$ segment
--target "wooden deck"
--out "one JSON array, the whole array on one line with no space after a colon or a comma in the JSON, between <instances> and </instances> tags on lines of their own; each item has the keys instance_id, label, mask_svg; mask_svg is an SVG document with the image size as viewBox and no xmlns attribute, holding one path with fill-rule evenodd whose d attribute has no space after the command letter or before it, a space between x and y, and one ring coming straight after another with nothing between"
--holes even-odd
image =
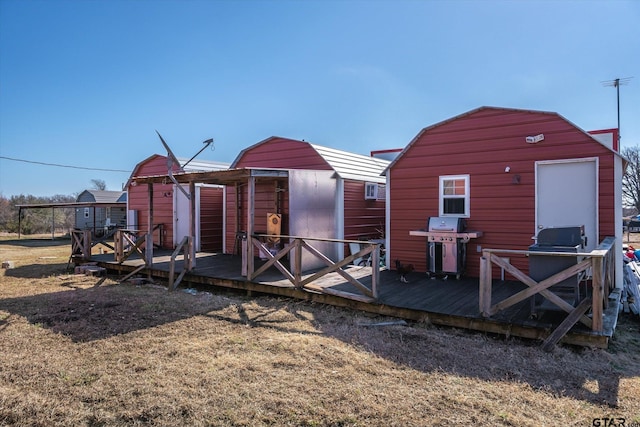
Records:
<instances>
[{"instance_id":1,"label":"wooden deck","mask_svg":"<svg viewBox=\"0 0 640 427\"><path fill-rule=\"evenodd\" d=\"M258 277L258 281L251 282L241 275L241 257L221 254L198 253L195 269L183 277L181 286L212 286L280 296L317 302L415 321L421 321L478 331L538 340L542 343L566 317L566 313L547 311L536 319L531 319L529 299L497 313L489 319L480 316L479 299L479 280L474 278L429 279L426 274L415 272L407 276L409 283L402 283L396 273L385 269L380 272L379 295L378 301L371 301L363 297L356 288L339 275L334 273L314 281L309 290L296 288L274 267ZM608 306L604 313L604 331L596 334L580 323L574 326L561 342L569 344L592 347L606 348L616 326L619 304L619 295L615 291L610 297ZM91 260L113 272L125 275L145 264L140 258L132 258L120 264L115 261L113 254L92 255ZM152 271L143 270L143 274L158 278L168 279L170 268L170 252L155 251ZM492 291L492 300L500 301L525 288L524 283L494 280ZM348 272L365 284L370 284L371 268L350 266ZM183 268L179 260L176 264L176 271ZM345 297L345 293L352 293L351 297Z\"/></svg>"}]
</instances>

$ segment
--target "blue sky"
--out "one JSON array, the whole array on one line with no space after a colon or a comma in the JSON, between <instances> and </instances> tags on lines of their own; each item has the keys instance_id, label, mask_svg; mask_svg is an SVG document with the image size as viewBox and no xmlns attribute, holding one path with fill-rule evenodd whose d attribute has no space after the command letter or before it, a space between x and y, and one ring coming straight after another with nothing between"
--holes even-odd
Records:
<instances>
[{"instance_id":1,"label":"blue sky","mask_svg":"<svg viewBox=\"0 0 640 427\"><path fill-rule=\"evenodd\" d=\"M0 0L0 195L72 195L92 187L91 179L104 179L109 190L120 190L135 165L153 154L166 154L155 132L160 132L178 157L189 158L203 147L202 141L214 137L214 146L205 150L198 159L232 162L241 150L273 135L300 139L365 155L372 150L404 147L422 128L484 105L557 112L586 131L617 127L616 90L601 83L618 78L634 77L620 91L622 147L640 145L640 1L389 1L379 0L265 1L31 0ZM119 170L123 173L78 168ZM44 165L38 163L63 165L75 168Z\"/></svg>"}]
</instances>

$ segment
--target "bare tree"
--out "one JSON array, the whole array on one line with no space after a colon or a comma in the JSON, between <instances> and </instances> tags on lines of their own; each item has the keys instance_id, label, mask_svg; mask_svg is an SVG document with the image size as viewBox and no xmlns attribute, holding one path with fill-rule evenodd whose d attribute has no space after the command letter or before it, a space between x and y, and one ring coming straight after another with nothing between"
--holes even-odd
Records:
<instances>
[{"instance_id":1,"label":"bare tree","mask_svg":"<svg viewBox=\"0 0 640 427\"><path fill-rule=\"evenodd\" d=\"M98 190L106 190L106 184L104 180L98 179L92 179L91 182L93 186L93 189Z\"/></svg>"},{"instance_id":2,"label":"bare tree","mask_svg":"<svg viewBox=\"0 0 640 427\"><path fill-rule=\"evenodd\" d=\"M640 146L623 148L622 155L629 161L622 182L623 204L627 207L634 207L640 214Z\"/></svg>"}]
</instances>

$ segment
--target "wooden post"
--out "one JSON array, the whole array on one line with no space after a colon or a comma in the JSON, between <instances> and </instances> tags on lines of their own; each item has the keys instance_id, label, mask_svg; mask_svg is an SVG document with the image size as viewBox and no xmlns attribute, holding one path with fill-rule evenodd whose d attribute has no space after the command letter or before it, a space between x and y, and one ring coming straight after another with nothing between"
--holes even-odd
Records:
<instances>
[{"instance_id":1,"label":"wooden post","mask_svg":"<svg viewBox=\"0 0 640 427\"><path fill-rule=\"evenodd\" d=\"M492 280L492 268L491 261L492 253L483 250L483 255L480 260L480 272L479 295L480 314L485 317L489 317L491 308Z\"/></svg>"},{"instance_id":2,"label":"wooden post","mask_svg":"<svg viewBox=\"0 0 640 427\"><path fill-rule=\"evenodd\" d=\"M124 247L122 240L122 231L120 230L116 230L114 237L114 254L116 262L120 262L122 258L123 254L123 245Z\"/></svg>"},{"instance_id":3,"label":"wooden post","mask_svg":"<svg viewBox=\"0 0 640 427\"><path fill-rule=\"evenodd\" d=\"M175 253L179 251L180 246L178 246L174 251L171 256L169 266L168 289L170 292L174 290L175 272L175 258L177 254Z\"/></svg>"},{"instance_id":4,"label":"wooden post","mask_svg":"<svg viewBox=\"0 0 640 427\"><path fill-rule=\"evenodd\" d=\"M153 235L151 234L146 234L145 237L145 247L149 251L144 253L147 255L147 259L149 259L149 262L144 261L147 268L147 277L149 281L152 281L152 276L153 252ZM149 246L151 246L151 250L149 250ZM147 254L151 254L150 256Z\"/></svg>"},{"instance_id":5,"label":"wooden post","mask_svg":"<svg viewBox=\"0 0 640 427\"><path fill-rule=\"evenodd\" d=\"M244 235L241 240L241 256L242 260L241 275L249 278L248 273L247 252L248 251L247 246L248 242L247 241L247 237L248 236Z\"/></svg>"},{"instance_id":6,"label":"wooden post","mask_svg":"<svg viewBox=\"0 0 640 427\"><path fill-rule=\"evenodd\" d=\"M380 274L380 246L377 244L375 244L375 248L372 254L371 269L372 267L372 278L371 289L373 298L378 299L378 285Z\"/></svg>"},{"instance_id":7,"label":"wooden post","mask_svg":"<svg viewBox=\"0 0 640 427\"><path fill-rule=\"evenodd\" d=\"M189 184L190 202L191 213L190 211L190 237L188 247L187 249L189 254L188 257L188 263L185 264L185 268L190 271L195 268L196 260L195 253L196 249L195 247L197 227L196 218L196 214L197 202L195 182L190 180Z\"/></svg>"},{"instance_id":8,"label":"wooden post","mask_svg":"<svg viewBox=\"0 0 640 427\"><path fill-rule=\"evenodd\" d=\"M252 277L255 270L254 263L254 246L252 242L254 231L254 220L255 184L255 177L251 176L248 181L247 213L247 253L247 265L248 277Z\"/></svg>"},{"instance_id":9,"label":"wooden post","mask_svg":"<svg viewBox=\"0 0 640 427\"><path fill-rule=\"evenodd\" d=\"M301 287L302 275L301 269L302 259L302 239L295 239L293 243L295 245L293 251L294 249L294 264L293 269L294 267L295 287Z\"/></svg>"},{"instance_id":10,"label":"wooden post","mask_svg":"<svg viewBox=\"0 0 640 427\"><path fill-rule=\"evenodd\" d=\"M83 233L83 251L82 251L84 260L88 260L91 259L91 231L89 230L84 230Z\"/></svg>"},{"instance_id":11,"label":"wooden post","mask_svg":"<svg viewBox=\"0 0 640 427\"><path fill-rule=\"evenodd\" d=\"M145 264L151 269L153 262L153 199L154 188L153 187L153 183L148 183L148 223L147 236L145 242ZM162 245L162 236L161 234L159 240Z\"/></svg>"},{"instance_id":12,"label":"wooden post","mask_svg":"<svg viewBox=\"0 0 640 427\"><path fill-rule=\"evenodd\" d=\"M603 256L593 256L592 259L592 330L596 332L601 332L603 329L603 305L604 289L603 262Z\"/></svg>"}]
</instances>

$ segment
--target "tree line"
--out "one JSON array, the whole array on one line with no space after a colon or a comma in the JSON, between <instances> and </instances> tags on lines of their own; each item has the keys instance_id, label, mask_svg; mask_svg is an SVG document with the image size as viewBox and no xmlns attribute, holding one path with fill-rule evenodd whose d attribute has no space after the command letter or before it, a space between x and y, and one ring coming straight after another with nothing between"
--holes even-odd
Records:
<instances>
[{"instance_id":1,"label":"tree line","mask_svg":"<svg viewBox=\"0 0 640 427\"><path fill-rule=\"evenodd\" d=\"M636 214L640 213L640 146L636 146L634 147L629 147L622 150L622 154L626 159L628 161L622 184L623 200L624 207L635 208Z\"/></svg>"},{"instance_id":2,"label":"tree line","mask_svg":"<svg viewBox=\"0 0 640 427\"><path fill-rule=\"evenodd\" d=\"M38 234L49 233L53 230L58 231L62 230L67 231L74 227L75 221L75 208L29 208L20 210L18 206L23 205L68 203L76 201L76 197L69 195L55 195L51 197L38 197L30 195L24 195L12 196L8 198L0 195L0 231L9 233L34 234ZM19 219L19 213L22 215Z\"/></svg>"},{"instance_id":3,"label":"tree line","mask_svg":"<svg viewBox=\"0 0 640 427\"><path fill-rule=\"evenodd\" d=\"M0 232L28 234L38 234L49 233L53 231L60 231L67 232L75 226L75 208L71 207L65 208L29 208L20 210L18 206L25 205L59 204L76 202L79 192L74 195L56 195L49 197L38 197L30 195L20 195L7 198L0 194ZM107 190L105 181L100 179L91 179L91 188L95 190Z\"/></svg>"}]
</instances>

